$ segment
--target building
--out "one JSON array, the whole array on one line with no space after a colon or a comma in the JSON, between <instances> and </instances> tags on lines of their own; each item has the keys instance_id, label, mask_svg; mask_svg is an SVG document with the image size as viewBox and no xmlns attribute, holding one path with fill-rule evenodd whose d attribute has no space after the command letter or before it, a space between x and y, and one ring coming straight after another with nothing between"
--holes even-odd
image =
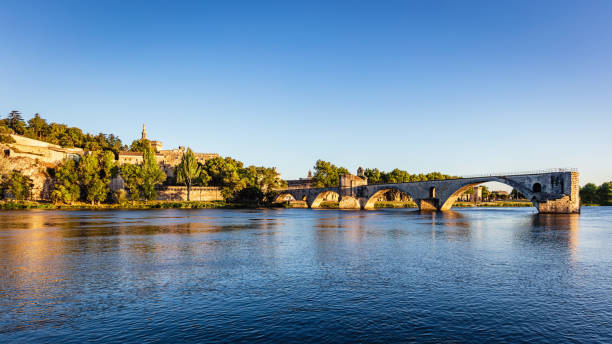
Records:
<instances>
[{"instance_id":1,"label":"building","mask_svg":"<svg viewBox=\"0 0 612 344\"><path fill-rule=\"evenodd\" d=\"M475 188L474 186L474 191L471 195L471 197L470 201L475 202L483 201L482 200L482 187L480 186L476 186Z\"/></svg>"},{"instance_id":2,"label":"building","mask_svg":"<svg viewBox=\"0 0 612 344\"><path fill-rule=\"evenodd\" d=\"M179 165L186 150L184 146L180 146L176 149L166 150L162 150L163 144L161 141L153 140L149 140L150 143L155 152L156 161L162 168L168 177L174 177L174 168ZM129 152L124 151L119 152L117 161L119 165L128 164L139 164L143 162L143 154L140 152ZM198 162L203 164L208 160L219 156L218 154L212 153L194 153ZM148 140L145 124L143 124L141 139Z\"/></svg>"},{"instance_id":3,"label":"building","mask_svg":"<svg viewBox=\"0 0 612 344\"><path fill-rule=\"evenodd\" d=\"M313 183L313 178L312 171L309 170L306 178L301 178L293 180L287 180L287 188L291 189L292 188L296 189L303 188L311 188Z\"/></svg>"}]
</instances>

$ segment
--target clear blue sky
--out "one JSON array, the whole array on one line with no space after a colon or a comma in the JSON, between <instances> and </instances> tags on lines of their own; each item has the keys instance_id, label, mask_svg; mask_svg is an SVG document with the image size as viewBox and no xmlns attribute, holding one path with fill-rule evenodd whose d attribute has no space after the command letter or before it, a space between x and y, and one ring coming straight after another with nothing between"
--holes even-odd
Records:
<instances>
[{"instance_id":1,"label":"clear blue sky","mask_svg":"<svg viewBox=\"0 0 612 344\"><path fill-rule=\"evenodd\" d=\"M454 175L558 167L578 167L582 173L581 183L612 180L612 1L376 1L364 2L300 1L191 2L117 1L19 1L0 1L0 110L4 116L16 108L28 118L35 112L50 120L77 126L94 133L115 133L127 144L139 136L142 123L146 123L150 138L162 140L166 148L187 145L198 151L232 156L249 164L276 166L285 178L303 177L319 157L354 170L360 165L388 170L398 167L414 173L440 171Z\"/></svg>"}]
</instances>

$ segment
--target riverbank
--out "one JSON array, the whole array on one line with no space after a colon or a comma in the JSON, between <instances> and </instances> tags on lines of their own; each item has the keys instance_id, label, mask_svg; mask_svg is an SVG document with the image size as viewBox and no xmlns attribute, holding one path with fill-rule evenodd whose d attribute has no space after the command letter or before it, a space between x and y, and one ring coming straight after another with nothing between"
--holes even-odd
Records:
<instances>
[{"instance_id":1,"label":"riverbank","mask_svg":"<svg viewBox=\"0 0 612 344\"><path fill-rule=\"evenodd\" d=\"M95 210L118 209L133 210L156 209L227 209L250 208L256 208L258 205L238 203L231 203L223 201L152 201L145 202L143 201L108 204L99 204L91 205L90 203L76 202L72 204L56 204L48 202L22 201L2 201L0 204L0 210L15 210L38 209L63 210Z\"/></svg>"},{"instance_id":2,"label":"riverbank","mask_svg":"<svg viewBox=\"0 0 612 344\"><path fill-rule=\"evenodd\" d=\"M142 201L107 204L99 204L91 205L90 203L78 202L71 204L56 204L49 202L23 201L0 201L0 210L18 210L35 209L68 210L93 210L116 209L136 210L151 209L232 209L265 207L274 208L281 208L285 207L296 208L303 208L307 206L299 204L292 204L280 203L264 206L253 204L217 201ZM529 207L533 206L531 202L527 201L495 201L493 202L457 202L452 206L457 208L472 207ZM400 202L387 201L383 202L376 202L374 207L378 209L387 208L418 208L414 202ZM339 203L335 202L325 201L320 204L320 208L329 209L339 209Z\"/></svg>"}]
</instances>

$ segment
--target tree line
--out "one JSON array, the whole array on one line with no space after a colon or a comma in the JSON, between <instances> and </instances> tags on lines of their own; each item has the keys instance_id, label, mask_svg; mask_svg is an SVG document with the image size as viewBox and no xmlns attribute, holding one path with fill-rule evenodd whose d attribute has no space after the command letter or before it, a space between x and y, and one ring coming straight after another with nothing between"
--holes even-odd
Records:
<instances>
[{"instance_id":1,"label":"tree line","mask_svg":"<svg viewBox=\"0 0 612 344\"><path fill-rule=\"evenodd\" d=\"M605 182L598 186L592 183L585 184L580 190L580 194L581 202L584 205L591 205L612 206L612 181L610 182Z\"/></svg>"},{"instance_id":2,"label":"tree line","mask_svg":"<svg viewBox=\"0 0 612 344\"><path fill-rule=\"evenodd\" d=\"M363 175L368 178L368 184L375 184L398 183L437 180L459 178L457 177L448 175L437 172L433 172L426 174L410 174L409 172L402 170L396 168L389 172L382 171L377 168L366 168ZM317 160L314 166L313 183L313 187L334 187L339 185L339 175L350 173L346 167L339 167L327 161L321 160Z\"/></svg>"},{"instance_id":3,"label":"tree line","mask_svg":"<svg viewBox=\"0 0 612 344\"><path fill-rule=\"evenodd\" d=\"M108 150L112 151L116 154L121 150L127 150L128 146L123 146L121 141L116 135L100 133L96 135L85 133L79 128L75 127L70 127L65 124L50 122L43 118L37 113L26 122L19 111L11 111L6 118L0 120L0 142L12 143L12 138L7 134L18 134L26 137L59 145L63 147L75 147L90 151Z\"/></svg>"}]
</instances>

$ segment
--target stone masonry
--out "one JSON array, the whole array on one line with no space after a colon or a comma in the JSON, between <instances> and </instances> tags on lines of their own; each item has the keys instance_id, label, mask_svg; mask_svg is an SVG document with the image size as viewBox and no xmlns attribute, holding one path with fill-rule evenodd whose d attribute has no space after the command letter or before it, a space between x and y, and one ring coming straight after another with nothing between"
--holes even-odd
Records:
<instances>
[{"instance_id":1,"label":"stone masonry","mask_svg":"<svg viewBox=\"0 0 612 344\"><path fill-rule=\"evenodd\" d=\"M367 185L367 181L362 185L349 185L346 181L354 181L356 176L342 178L339 187L291 189L280 190L279 200L290 198L306 201L309 207L314 208L318 207L322 198L327 197L331 192L340 195L340 208L372 209L377 199L383 194L390 190L398 190L407 194L414 200L420 210L449 210L460 195L469 188L482 183L494 181L506 184L518 190L529 200L533 203L540 213L579 213L579 175L577 171L562 171L548 172L516 175L475 177L407 183Z\"/></svg>"}]
</instances>

